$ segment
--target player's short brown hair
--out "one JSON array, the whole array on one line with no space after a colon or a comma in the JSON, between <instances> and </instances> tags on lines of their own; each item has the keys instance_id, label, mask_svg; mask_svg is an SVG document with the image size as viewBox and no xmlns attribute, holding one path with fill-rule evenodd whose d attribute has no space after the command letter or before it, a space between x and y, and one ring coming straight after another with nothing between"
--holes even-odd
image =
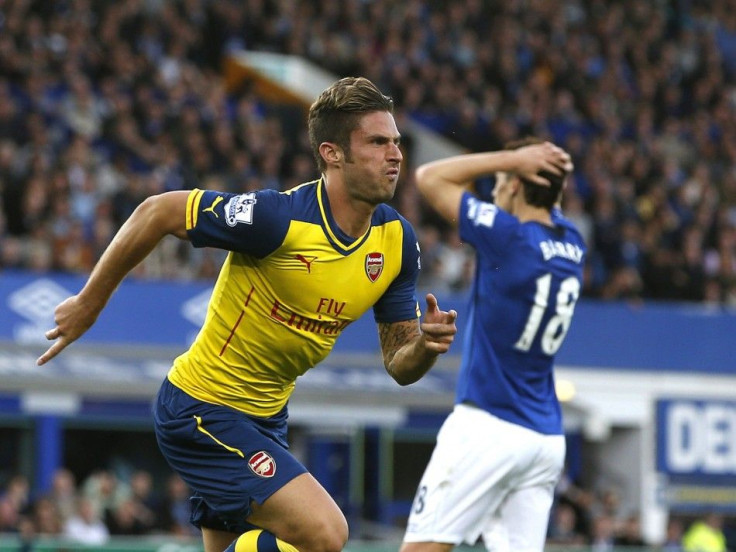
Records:
<instances>
[{"instance_id":1,"label":"player's short brown hair","mask_svg":"<svg viewBox=\"0 0 736 552\"><path fill-rule=\"evenodd\" d=\"M332 142L338 144L349 156L350 146L350 135L358 126L360 118L367 113L382 111L393 113L394 106L391 98L381 93L379 89L369 80L363 77L346 77L339 80L321 93L315 102L310 107L308 118L308 128L310 144L320 172L325 169L326 165L319 152L319 145L324 142Z\"/></svg>"}]
</instances>

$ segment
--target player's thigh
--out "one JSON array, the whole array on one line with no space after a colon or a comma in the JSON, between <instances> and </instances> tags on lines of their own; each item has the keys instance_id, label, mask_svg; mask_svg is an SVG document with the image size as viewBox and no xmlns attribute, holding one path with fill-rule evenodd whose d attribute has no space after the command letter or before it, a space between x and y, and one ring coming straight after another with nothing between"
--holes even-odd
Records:
<instances>
[{"instance_id":1,"label":"player's thigh","mask_svg":"<svg viewBox=\"0 0 736 552\"><path fill-rule=\"evenodd\" d=\"M240 534L202 527L202 533L204 549L205 552L221 552L227 548Z\"/></svg>"},{"instance_id":2,"label":"player's thigh","mask_svg":"<svg viewBox=\"0 0 736 552\"><path fill-rule=\"evenodd\" d=\"M262 504L296 477L306 472L306 468L290 453L276 431L268 425L229 408L212 405L193 399L166 383L162 388L166 400L159 401L155 414L155 430L160 449L169 463L193 490L191 520L194 525L222 532L240 534L253 527L245 522L254 504ZM280 429L280 425L274 424L275 429Z\"/></svg>"},{"instance_id":3,"label":"player's thigh","mask_svg":"<svg viewBox=\"0 0 736 552\"><path fill-rule=\"evenodd\" d=\"M310 473L304 473L291 480L261 504L252 504L252 514L246 519L249 523L268 530L281 539L293 545L301 552L336 552L342 550L348 538L348 525L343 513L328 493Z\"/></svg>"},{"instance_id":4,"label":"player's thigh","mask_svg":"<svg viewBox=\"0 0 736 552\"><path fill-rule=\"evenodd\" d=\"M545 541L549 515L554 496L554 491L564 463L565 453L565 438L561 435L538 435L530 441L533 453L517 475L513 489L508 495L499 514L502 524L506 529L511 550L522 552L542 551Z\"/></svg>"},{"instance_id":5,"label":"player's thigh","mask_svg":"<svg viewBox=\"0 0 736 552\"><path fill-rule=\"evenodd\" d=\"M504 500L507 476L514 469L516 453L513 445L513 435L507 436L502 432L508 425L482 411L458 404L444 423L439 433L434 451L420 483L410 514L404 538L404 542L474 543L488 519Z\"/></svg>"},{"instance_id":6,"label":"player's thigh","mask_svg":"<svg viewBox=\"0 0 736 552\"><path fill-rule=\"evenodd\" d=\"M509 494L501 512L502 523L506 530L510 550L517 552L540 552L544 550L549 514L553 499L554 485L550 484L520 489Z\"/></svg>"}]
</instances>

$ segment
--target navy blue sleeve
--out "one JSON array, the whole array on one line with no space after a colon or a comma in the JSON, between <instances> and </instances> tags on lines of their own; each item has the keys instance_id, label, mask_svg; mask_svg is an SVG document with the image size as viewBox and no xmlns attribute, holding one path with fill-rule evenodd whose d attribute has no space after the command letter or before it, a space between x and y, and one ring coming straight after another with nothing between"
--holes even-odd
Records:
<instances>
[{"instance_id":1,"label":"navy blue sleeve","mask_svg":"<svg viewBox=\"0 0 736 552\"><path fill-rule=\"evenodd\" d=\"M197 197L197 191L192 192L193 196L190 207L193 212L188 218L187 234L195 247L213 247L247 254L260 258L267 256L279 247L287 233L291 220L290 204L289 197L269 189L237 195L214 191L205 191Z\"/></svg>"},{"instance_id":2,"label":"navy blue sleeve","mask_svg":"<svg viewBox=\"0 0 736 552\"><path fill-rule=\"evenodd\" d=\"M420 254L418 241L414 230L406 219L400 218L403 230L402 257L402 265L399 274L373 308L376 322L389 323L416 319L421 315L416 295L416 285L420 268Z\"/></svg>"}]
</instances>

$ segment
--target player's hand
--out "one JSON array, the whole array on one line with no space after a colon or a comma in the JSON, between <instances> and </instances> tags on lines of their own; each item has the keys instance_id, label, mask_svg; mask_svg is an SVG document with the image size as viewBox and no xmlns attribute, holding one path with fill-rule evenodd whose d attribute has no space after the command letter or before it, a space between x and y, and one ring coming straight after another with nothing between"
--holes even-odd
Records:
<instances>
[{"instance_id":1,"label":"player's hand","mask_svg":"<svg viewBox=\"0 0 736 552\"><path fill-rule=\"evenodd\" d=\"M540 185L546 186L550 185L549 181L538 173L546 172L561 176L565 174L573 171L574 167L571 157L566 151L550 142L543 142L545 143L526 146L515 150L517 155L516 160L517 163L516 172L525 179Z\"/></svg>"},{"instance_id":2,"label":"player's hand","mask_svg":"<svg viewBox=\"0 0 736 552\"><path fill-rule=\"evenodd\" d=\"M457 318L457 312L454 310L446 311L440 310L436 297L430 293L426 295L426 301L427 307L424 319L420 326L423 333L424 344L427 349L437 354L441 354L448 351L452 343L457 332L457 328L455 322Z\"/></svg>"},{"instance_id":3,"label":"player's hand","mask_svg":"<svg viewBox=\"0 0 736 552\"><path fill-rule=\"evenodd\" d=\"M81 299L78 294L67 299L58 305L55 310L55 317L56 327L46 332L45 338L55 342L37 360L37 365L41 366L56 356L64 349L87 331L95 321L100 311L92 308Z\"/></svg>"}]
</instances>

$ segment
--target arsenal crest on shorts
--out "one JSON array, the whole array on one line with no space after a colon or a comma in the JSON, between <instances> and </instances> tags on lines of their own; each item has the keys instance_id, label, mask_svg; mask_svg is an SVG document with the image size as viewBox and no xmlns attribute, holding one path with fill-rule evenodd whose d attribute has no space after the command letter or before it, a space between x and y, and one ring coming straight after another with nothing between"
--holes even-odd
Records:
<instances>
[{"instance_id":1,"label":"arsenal crest on shorts","mask_svg":"<svg viewBox=\"0 0 736 552\"><path fill-rule=\"evenodd\" d=\"M373 252L366 255L365 262L365 267L366 273L371 282L375 282L380 276L383 270L384 262L384 257L382 253L377 252Z\"/></svg>"},{"instance_id":2,"label":"arsenal crest on shorts","mask_svg":"<svg viewBox=\"0 0 736 552\"><path fill-rule=\"evenodd\" d=\"M248 465L253 472L255 474L261 477L268 478L272 477L276 471L276 466L275 461L266 451L259 451L251 456L248 461Z\"/></svg>"}]
</instances>

